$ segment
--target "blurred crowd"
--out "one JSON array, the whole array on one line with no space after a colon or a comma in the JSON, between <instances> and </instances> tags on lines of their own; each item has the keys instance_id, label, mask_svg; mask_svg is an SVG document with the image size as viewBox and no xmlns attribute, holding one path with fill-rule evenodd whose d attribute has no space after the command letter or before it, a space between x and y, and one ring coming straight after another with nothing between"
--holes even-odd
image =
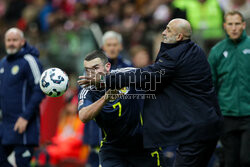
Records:
<instances>
[{"instance_id":1,"label":"blurred crowd","mask_svg":"<svg viewBox=\"0 0 250 167\"><path fill-rule=\"evenodd\" d=\"M37 47L40 52L40 59L43 64L45 69L49 67L59 67L76 78L83 73L83 61L86 54L102 46L102 37L104 33L111 30L122 34L122 50L119 55L131 62L134 67L142 67L153 62L159 49L162 38L161 34L169 21L174 18L183 18L188 20L191 24L193 31L193 40L199 44L205 51L208 54L214 45L225 37L223 26L223 14L228 11L233 10L237 10L241 12L246 19L247 27L246 32L250 35L250 0L0 0L0 38L2 39L0 43L0 59L5 55L4 38L4 32L11 27L17 27L24 31L26 37L29 43ZM55 130L58 136L51 141L54 142L60 137L60 132L64 132L62 126L71 120L75 120L76 111L75 106L67 106L68 103L74 101L76 97L72 94L70 100L60 99L65 103L60 120L62 120L60 129ZM66 114L74 116L70 120L62 119ZM45 124L42 117L42 123L41 128L47 129ZM47 142L45 138L43 133L41 138L43 142ZM57 147L48 149L52 152L58 148ZM51 99L48 99L42 103L49 103ZM59 160L56 153L55 156L55 161ZM51 134L46 138L50 138L55 134ZM60 114L56 111L58 119ZM76 133L79 136L85 135ZM56 123L61 121L53 121ZM169 157L173 157L172 153ZM84 157L87 155L80 155Z\"/></svg>"},{"instance_id":2,"label":"blurred crowd","mask_svg":"<svg viewBox=\"0 0 250 167\"><path fill-rule=\"evenodd\" d=\"M84 56L91 51L101 46L101 38L103 33L108 30L113 30L122 34L124 47L122 52L124 57L131 60L131 51L139 45L146 48L152 60L154 60L161 40L161 33L168 21L174 18L185 18L191 22L194 33L193 40L202 46L207 53L213 45L225 36L223 30L222 24L223 20L223 13L232 9L241 11L249 25L250 16L249 12L250 0L191 0L187 1L183 0L156 0L152 1L148 0L0 0L0 34L2 38L4 33L9 27L16 26L25 32L25 35L30 43L36 46L41 52L41 59L44 65L48 67L53 66L58 66L68 71L78 74L82 73L81 67ZM0 54L2 58L5 53L3 41L0 42Z\"/></svg>"}]
</instances>

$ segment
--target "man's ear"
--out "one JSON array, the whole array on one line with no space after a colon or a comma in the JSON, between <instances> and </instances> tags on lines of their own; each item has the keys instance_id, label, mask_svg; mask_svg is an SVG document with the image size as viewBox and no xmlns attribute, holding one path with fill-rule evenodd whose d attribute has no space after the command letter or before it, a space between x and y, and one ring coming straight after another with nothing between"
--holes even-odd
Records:
<instances>
[{"instance_id":1,"label":"man's ear","mask_svg":"<svg viewBox=\"0 0 250 167\"><path fill-rule=\"evenodd\" d=\"M111 63L107 62L109 63L106 63L105 67L108 73L109 72L110 72L111 67Z\"/></svg>"},{"instance_id":2,"label":"man's ear","mask_svg":"<svg viewBox=\"0 0 250 167\"><path fill-rule=\"evenodd\" d=\"M224 30L226 30L226 23L224 21L223 26Z\"/></svg>"},{"instance_id":3,"label":"man's ear","mask_svg":"<svg viewBox=\"0 0 250 167\"><path fill-rule=\"evenodd\" d=\"M182 33L179 33L176 37L176 41L182 41L184 37Z\"/></svg>"},{"instance_id":4,"label":"man's ear","mask_svg":"<svg viewBox=\"0 0 250 167\"><path fill-rule=\"evenodd\" d=\"M246 27L246 22L244 20L243 24L243 28L245 31Z\"/></svg>"},{"instance_id":5,"label":"man's ear","mask_svg":"<svg viewBox=\"0 0 250 167\"><path fill-rule=\"evenodd\" d=\"M21 45L24 46L24 45L26 41L27 40L23 39L21 41Z\"/></svg>"},{"instance_id":6,"label":"man's ear","mask_svg":"<svg viewBox=\"0 0 250 167\"><path fill-rule=\"evenodd\" d=\"M123 46L120 42L119 44L119 51L122 51L123 50Z\"/></svg>"}]
</instances>

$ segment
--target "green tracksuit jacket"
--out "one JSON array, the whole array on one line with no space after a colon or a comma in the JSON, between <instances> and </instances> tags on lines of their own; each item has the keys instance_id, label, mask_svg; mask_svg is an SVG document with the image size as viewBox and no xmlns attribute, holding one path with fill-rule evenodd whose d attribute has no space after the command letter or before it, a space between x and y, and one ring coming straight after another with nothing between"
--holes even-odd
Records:
<instances>
[{"instance_id":1,"label":"green tracksuit jacket","mask_svg":"<svg viewBox=\"0 0 250 167\"><path fill-rule=\"evenodd\" d=\"M245 30L240 39L236 42L234 42L228 38L228 37L217 44L213 47L209 55L208 60L210 64L213 78L213 82L217 92L220 106L223 116L250 116L250 37L247 36Z\"/></svg>"}]
</instances>

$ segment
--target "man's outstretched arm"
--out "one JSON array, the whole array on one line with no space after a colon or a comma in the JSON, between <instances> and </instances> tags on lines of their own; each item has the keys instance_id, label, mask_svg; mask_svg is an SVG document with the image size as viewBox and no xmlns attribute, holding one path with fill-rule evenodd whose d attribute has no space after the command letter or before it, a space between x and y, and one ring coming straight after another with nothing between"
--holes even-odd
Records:
<instances>
[{"instance_id":1,"label":"man's outstretched arm","mask_svg":"<svg viewBox=\"0 0 250 167\"><path fill-rule=\"evenodd\" d=\"M152 65L142 68L133 69L125 72L116 72L106 76L101 76L103 75L93 77L81 76L79 78L78 84L83 85L89 86L90 85L98 85L105 87L106 87L106 89L112 88L110 89L118 89L122 88L126 86L128 87L132 86L133 87L142 88L142 90L144 85L150 84L154 86L163 79L169 78L170 77L174 75L175 69L175 60L173 60L170 56L166 55L161 57Z\"/></svg>"}]
</instances>

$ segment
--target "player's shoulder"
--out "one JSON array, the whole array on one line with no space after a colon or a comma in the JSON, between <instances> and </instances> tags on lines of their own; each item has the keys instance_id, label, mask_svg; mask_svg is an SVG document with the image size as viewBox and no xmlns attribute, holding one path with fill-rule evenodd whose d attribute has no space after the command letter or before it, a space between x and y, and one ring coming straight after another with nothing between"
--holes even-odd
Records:
<instances>
[{"instance_id":1,"label":"player's shoulder","mask_svg":"<svg viewBox=\"0 0 250 167\"><path fill-rule=\"evenodd\" d=\"M79 92L78 97L80 99L84 99L88 97L86 96L91 96L91 90L95 89L91 86L88 87L82 87Z\"/></svg>"},{"instance_id":2,"label":"player's shoulder","mask_svg":"<svg viewBox=\"0 0 250 167\"><path fill-rule=\"evenodd\" d=\"M122 73L130 71L132 72L136 70L137 69L139 68L130 67L126 67L124 68L119 68L111 71L111 74L116 73Z\"/></svg>"}]
</instances>

